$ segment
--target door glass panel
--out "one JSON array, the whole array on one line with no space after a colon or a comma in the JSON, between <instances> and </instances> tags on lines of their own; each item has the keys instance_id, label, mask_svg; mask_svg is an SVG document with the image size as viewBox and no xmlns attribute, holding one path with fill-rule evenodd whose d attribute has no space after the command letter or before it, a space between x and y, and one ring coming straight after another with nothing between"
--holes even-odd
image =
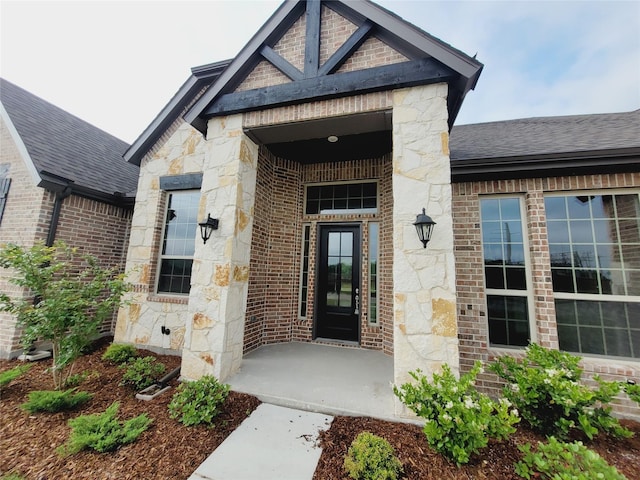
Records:
<instances>
[{"instance_id":1,"label":"door glass panel","mask_svg":"<svg viewBox=\"0 0 640 480\"><path fill-rule=\"evenodd\" d=\"M326 295L326 306L351 308L353 296L352 288L353 242L353 232L329 232L327 249L329 254L327 256L328 268Z\"/></svg>"}]
</instances>

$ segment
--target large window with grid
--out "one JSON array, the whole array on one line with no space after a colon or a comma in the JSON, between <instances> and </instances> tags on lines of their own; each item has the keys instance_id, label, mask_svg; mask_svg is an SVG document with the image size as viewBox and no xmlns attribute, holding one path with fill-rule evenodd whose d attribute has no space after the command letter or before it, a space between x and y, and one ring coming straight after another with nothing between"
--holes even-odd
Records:
<instances>
[{"instance_id":1,"label":"large window with grid","mask_svg":"<svg viewBox=\"0 0 640 480\"><path fill-rule=\"evenodd\" d=\"M559 343L561 350L581 353L640 358L640 206L638 193L588 194L581 195L550 195L545 198L548 236Z\"/></svg>"},{"instance_id":2,"label":"large window with grid","mask_svg":"<svg viewBox=\"0 0 640 480\"><path fill-rule=\"evenodd\" d=\"M187 190L185 191L174 191L168 194L167 208L160 262L157 289L158 293L181 294L188 294L190 289L190 283L195 242L198 225L197 217L200 195L200 190Z\"/></svg>"},{"instance_id":3,"label":"large window with grid","mask_svg":"<svg viewBox=\"0 0 640 480\"><path fill-rule=\"evenodd\" d=\"M519 197L480 199L482 237L489 336L490 344L497 346L526 346L530 340L530 302L528 263L523 232L521 201Z\"/></svg>"}]
</instances>

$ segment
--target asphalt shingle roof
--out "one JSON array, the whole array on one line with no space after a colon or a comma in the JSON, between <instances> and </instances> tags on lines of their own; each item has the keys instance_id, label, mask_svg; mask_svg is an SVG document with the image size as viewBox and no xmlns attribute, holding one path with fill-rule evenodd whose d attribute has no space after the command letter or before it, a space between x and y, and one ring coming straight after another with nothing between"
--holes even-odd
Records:
<instances>
[{"instance_id":1,"label":"asphalt shingle roof","mask_svg":"<svg viewBox=\"0 0 640 480\"><path fill-rule=\"evenodd\" d=\"M122 156L129 146L127 143L34 95L4 79L0 79L0 99L38 171L51 173L71 180L77 185L110 195L119 192L128 197L135 196L139 172L138 167L125 161Z\"/></svg>"},{"instance_id":2,"label":"asphalt shingle roof","mask_svg":"<svg viewBox=\"0 0 640 480\"><path fill-rule=\"evenodd\" d=\"M566 116L532 118L456 126L451 130L450 149L452 162L476 159L530 156L629 148L640 147L640 109L631 112Z\"/></svg>"}]
</instances>

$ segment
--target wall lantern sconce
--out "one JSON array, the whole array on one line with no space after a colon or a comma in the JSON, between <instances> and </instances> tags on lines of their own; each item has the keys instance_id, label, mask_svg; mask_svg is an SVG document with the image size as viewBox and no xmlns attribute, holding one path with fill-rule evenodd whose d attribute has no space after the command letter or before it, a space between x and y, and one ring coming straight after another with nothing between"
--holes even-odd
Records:
<instances>
[{"instance_id":1,"label":"wall lantern sconce","mask_svg":"<svg viewBox=\"0 0 640 480\"><path fill-rule=\"evenodd\" d=\"M211 237L212 231L218 229L219 221L220 220L212 218L209 213L207 219L207 220L203 222L199 223L200 231L202 239L204 244L206 244L207 240Z\"/></svg>"},{"instance_id":2,"label":"wall lantern sconce","mask_svg":"<svg viewBox=\"0 0 640 480\"><path fill-rule=\"evenodd\" d=\"M430 241L434 225L436 224L426 213L423 207L422 213L417 215L416 222L413 224L416 228L419 239L423 243L423 247L426 248L429 241Z\"/></svg>"}]
</instances>

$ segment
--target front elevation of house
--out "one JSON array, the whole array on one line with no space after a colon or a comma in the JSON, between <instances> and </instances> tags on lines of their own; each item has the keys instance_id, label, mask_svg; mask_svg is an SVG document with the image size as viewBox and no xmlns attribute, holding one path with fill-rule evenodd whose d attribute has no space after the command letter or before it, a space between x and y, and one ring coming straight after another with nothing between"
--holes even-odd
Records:
<instances>
[{"instance_id":1,"label":"front elevation of house","mask_svg":"<svg viewBox=\"0 0 640 480\"><path fill-rule=\"evenodd\" d=\"M493 156L452 159L451 129L466 94L474 88L483 65L369 1L288 0L273 15L235 59L195 68L188 80L124 156L141 167L126 264L135 287L129 304L119 312L114 340L181 353L183 377L193 379L210 373L224 380L239 369L244 354L266 344L292 341L321 342L379 350L394 358L394 382L405 382L410 370L436 371L446 362L455 371L467 369L474 359L487 359L502 348L516 348L531 340L558 347L554 309L579 308L572 297L555 304L551 275L567 282L581 272L571 263L551 271L549 256L528 253L542 242L545 202L560 213L564 196L545 197L545 190L562 191L564 184L499 177L508 167ZM638 205L638 191L624 188L640 185L636 174L613 173L596 181L592 175L578 185L567 179L566 189L621 187L607 197L600 192L577 195L601 198L601 212L613 212L611 205ZM422 210L435 221L432 237L425 249L413 225ZM209 217L218 221L205 242L197 226ZM565 217L558 217L557 229L572 228L572 207L565 203ZM624 330L635 353L624 357L639 357L636 326ZM638 376L637 364L626 358L620 375ZM541 273L547 275L543 293L529 279ZM634 284L631 263L610 275L629 274ZM602 217L590 210L592 228ZM623 253L626 240L615 237ZM471 145L484 143L470 136Z\"/></svg>"}]
</instances>

